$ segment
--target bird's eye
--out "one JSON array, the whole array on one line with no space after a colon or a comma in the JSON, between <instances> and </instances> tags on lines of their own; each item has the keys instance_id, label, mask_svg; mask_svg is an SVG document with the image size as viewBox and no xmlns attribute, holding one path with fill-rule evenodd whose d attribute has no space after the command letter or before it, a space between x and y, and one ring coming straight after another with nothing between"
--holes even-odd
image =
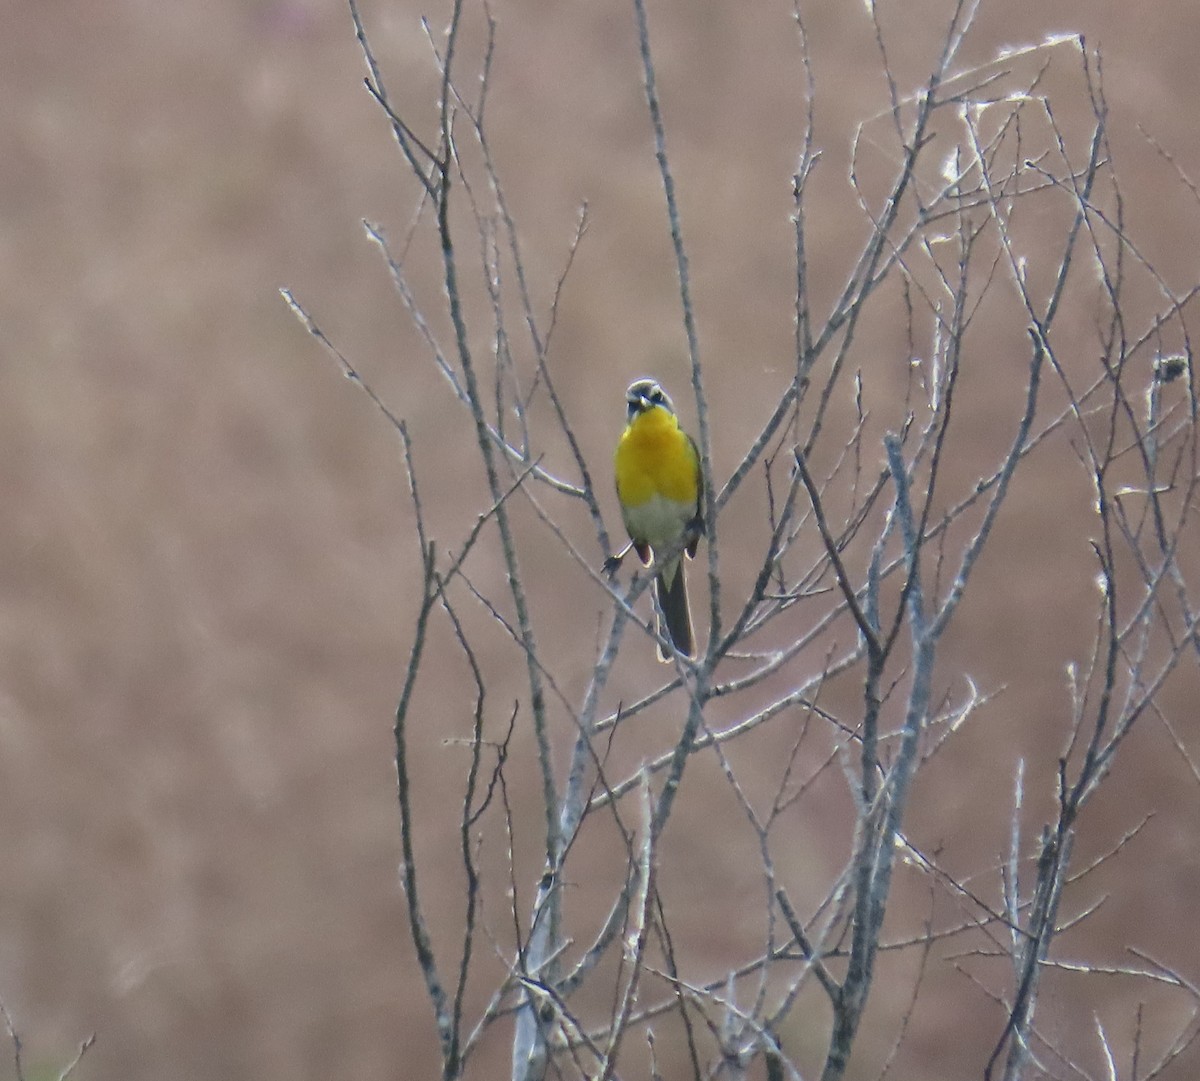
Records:
<instances>
[{"instance_id":1,"label":"bird's eye","mask_svg":"<svg viewBox=\"0 0 1200 1081\"><path fill-rule=\"evenodd\" d=\"M661 404L664 400L665 396L661 388L655 387L650 396L652 401L657 404Z\"/></svg>"}]
</instances>

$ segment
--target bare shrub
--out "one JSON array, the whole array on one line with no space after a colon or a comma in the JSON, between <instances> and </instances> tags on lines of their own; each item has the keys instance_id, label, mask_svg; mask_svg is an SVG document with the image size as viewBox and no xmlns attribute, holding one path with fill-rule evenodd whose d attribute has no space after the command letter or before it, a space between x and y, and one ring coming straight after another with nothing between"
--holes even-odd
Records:
<instances>
[{"instance_id":1,"label":"bare shrub","mask_svg":"<svg viewBox=\"0 0 1200 1081\"><path fill-rule=\"evenodd\" d=\"M1197 289L1174 292L1126 232L1123 193L1113 165L1100 55L1067 37L964 66L976 4L950 7L935 63L917 91L900 85L873 2L867 5L890 102L847 136L865 237L832 307L818 312L808 251L812 177L821 164L811 109L817 94L800 6L795 10L796 62L807 77L809 112L794 177L795 347L788 373L750 385L761 428L729 475L714 474L712 448L721 405L710 400L645 3L633 0L646 101L676 266L707 512L700 657L679 658L632 702L613 690L615 672L655 634L645 573L611 579L610 461L590 456L562 394L552 345L560 300L588 225L585 208L551 296L534 296L486 123L495 27L490 10L456 0L445 37L429 36L442 78L437 110L391 99L358 10L350 3L372 94L385 112L416 186L411 232L396 240L369 226L432 360L463 408L446 441L478 448L471 481L431 467L445 448L414 446L402 409L383 401L290 294L287 302L400 433L423 575L395 725L403 884L418 967L432 1005L444 1078L468 1076L480 1045L501 1030L512 1040L512 1078L657 1076L739 1077L844 1077L887 962L890 995L906 1003L876 1073L886 1073L906 1039L934 956L983 992L977 1053L985 1077L1070 1076L1079 1052L1038 1027L1040 992L1048 972L1072 970L1159 984L1185 999L1189 1020L1158 1046L1142 1046L1140 1014L1132 1019L1133 1077L1154 1077L1194 1040L1200 999L1195 983L1148 956L1110 967L1055 954L1056 937L1089 917L1102 896L1086 896L1090 874L1119 856L1141 826L1102 841L1098 858L1075 859L1081 812L1106 783L1127 735L1139 724L1163 725L1197 777L1184 742L1159 703L1167 681L1197 660L1193 505L1198 477L1195 385L1186 313ZM1010 836L1007 856L956 874L905 832L920 776L998 694L945 653L982 561L1036 458L1049 444L1072 448L1062 496L1092 504L1085 534L1096 585L1090 636L1070 644L1069 694L1051 719L1061 747L1053 762L1019 762L1008 803L980 808ZM715 980L695 980L688 956L698 945L660 889L678 797L698 759L712 764L760 874L757 945ZM431 825L410 766L419 714L454 712L456 775L438 781L457 804L456 843L435 861L458 863L454 918L432 910L418 836ZM560 584L601 620L565 643L543 627L536 594L543 568L531 537L563 554ZM834 873L791 860L800 813L816 798L842 816L829 845L845 845ZM866 329L900 314L908 379L896 394L860 346ZM449 543L430 514L428 492L448 482L481 494L474 523ZM441 302L421 303L409 275L409 252L432 239L440 256ZM983 404L972 371L1000 359L1011 367L1011 396ZM1026 776L1056 777L1052 815L1030 831ZM422 684L433 652L456 653L465 684L449 690ZM624 736L648 715L678 718L649 754ZM730 550L727 508L740 493L758 538ZM820 1041L794 1046L785 1035L798 1010L819 1018ZM926 909L913 928L892 911L901 878ZM757 740L778 765L770 785L738 755ZM580 917L573 883L604 891L603 919ZM515 664L523 671L520 701L498 702L491 688ZM999 441L959 418L991 413ZM731 589L722 571L736 558L749 587ZM1102 1053L1118 1077L1113 1042L1098 1023ZM1059 123L1064 98L1089 124ZM589 671L579 694L570 672Z\"/></svg>"}]
</instances>

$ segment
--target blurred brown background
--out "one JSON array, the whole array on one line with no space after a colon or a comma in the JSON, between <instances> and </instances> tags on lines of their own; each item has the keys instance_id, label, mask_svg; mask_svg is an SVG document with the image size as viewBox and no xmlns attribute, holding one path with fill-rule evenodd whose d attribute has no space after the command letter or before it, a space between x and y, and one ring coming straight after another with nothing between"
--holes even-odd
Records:
<instances>
[{"instance_id":1,"label":"blurred brown background","mask_svg":"<svg viewBox=\"0 0 1200 1081\"><path fill-rule=\"evenodd\" d=\"M437 1047L401 910L391 725L414 608L414 545L397 437L288 313L276 290L289 285L400 415L411 418L423 481L448 544L480 508L455 493L476 452L436 443L458 410L421 349L360 219L404 228L415 193L380 113L368 97L348 11L339 0L38 2L8 2L0 42L0 486L0 995L24 1037L28 1076L67 1062L82 1035L99 1036L76 1076L101 1080L431 1077ZM627 4L494 0L499 32L490 129L540 303L546 305L582 200L592 217L556 334L555 367L590 458L602 475L630 377L652 370L681 391L686 379L672 270ZM649 8L718 422L716 467L731 468L786 376L791 338L791 190L803 89L787 5L663 1ZM1020 499L1006 557L984 569L999 595L968 612L948 658L1009 695L938 764L958 802L917 809L912 826L931 847L946 844L959 874L986 867L1004 848L1003 820L974 824L972 798L1008 799L1015 757L1056 754L1065 713L1062 666L1088 639L1091 567L1084 550L1047 546L1065 514L1048 472ZM1144 124L1194 177L1200 174L1196 12L1183 0L1148 5L1012 0L988 5L966 59L1070 29L1102 46L1132 230L1177 289L1194 280L1200 213L1134 131ZM1113 963L1134 943L1200 980L1199 793L1153 721L1133 739L1107 793L1090 813L1081 852L1100 853L1148 810L1159 814L1103 884L1113 899L1066 951ZM886 99L862 5L820 0L806 7L819 91L818 141L824 149L809 232L817 295L827 300L840 288L863 227L845 185L845 142L855 120L879 112ZM701 975L714 976L739 953L736 913L758 901L754 872L711 867L724 827L699 803L672 836L683 868L705 869ZM909 1068L977 1073L1001 1015L953 973L916 1026ZM417 17L442 25L446 6L363 3L391 92L429 132L437 79ZM1052 984L1063 1040L1097 1066L1091 1011L1127 1038L1142 985L1096 980ZM939 44L946 5L922 0L887 19L896 68L913 85ZM462 766L439 739L466 731L459 662L447 664L444 698L430 690L425 779ZM569 633L580 602L549 587L539 600L548 636ZM826 873L843 859L844 836L824 846L818 831L797 844ZM1188 735L1197 680L1188 675L1168 702ZM1035 823L1050 811L1048 773L1030 778ZM1174 999L1146 1020L1163 1030L1187 1015ZM507 1049L499 1031L486 1052L502 1077ZM656 675L649 662L628 677L631 697ZM455 879L429 886L434 904L453 902ZM1195 1077L1200 1054L1190 1053L1166 1076ZM436 306L437 280L420 279L422 300Z\"/></svg>"}]
</instances>

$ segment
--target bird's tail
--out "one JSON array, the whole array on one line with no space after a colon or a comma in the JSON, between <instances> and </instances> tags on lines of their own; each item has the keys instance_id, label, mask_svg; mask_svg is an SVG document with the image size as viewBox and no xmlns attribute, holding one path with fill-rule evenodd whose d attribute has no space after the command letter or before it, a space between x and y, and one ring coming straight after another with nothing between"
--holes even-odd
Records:
<instances>
[{"instance_id":1,"label":"bird's tail","mask_svg":"<svg viewBox=\"0 0 1200 1081\"><path fill-rule=\"evenodd\" d=\"M690 657L695 656L695 645L686 586L683 559L678 557L664 566L656 580L656 593L663 617L659 626L659 632L669 639L680 653ZM662 661L671 659L660 643L659 656Z\"/></svg>"}]
</instances>

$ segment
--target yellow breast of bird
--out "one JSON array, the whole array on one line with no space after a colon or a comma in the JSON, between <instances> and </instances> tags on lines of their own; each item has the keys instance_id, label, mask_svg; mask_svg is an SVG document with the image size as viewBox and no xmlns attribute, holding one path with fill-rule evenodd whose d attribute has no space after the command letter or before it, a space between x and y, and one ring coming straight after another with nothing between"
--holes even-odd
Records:
<instances>
[{"instance_id":1,"label":"yellow breast of bird","mask_svg":"<svg viewBox=\"0 0 1200 1081\"><path fill-rule=\"evenodd\" d=\"M688 519L693 515L697 498L698 472L695 450L673 414L662 408L653 408L637 416L626 429L617 447L615 465L618 496L623 506L636 507L651 501L665 501L686 508Z\"/></svg>"}]
</instances>

